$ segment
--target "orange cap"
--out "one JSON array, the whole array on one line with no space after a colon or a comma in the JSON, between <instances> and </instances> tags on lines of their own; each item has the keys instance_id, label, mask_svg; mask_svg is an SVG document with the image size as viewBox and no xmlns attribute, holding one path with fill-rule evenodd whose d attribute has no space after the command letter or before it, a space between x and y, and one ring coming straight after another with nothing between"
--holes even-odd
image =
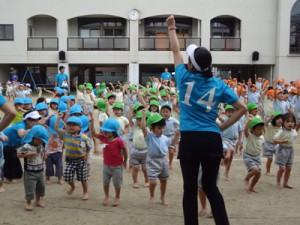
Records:
<instances>
[{"instance_id":1,"label":"orange cap","mask_svg":"<svg viewBox=\"0 0 300 225\"><path fill-rule=\"evenodd\" d=\"M276 90L276 95L279 95L277 94L282 93L282 90Z\"/></svg>"},{"instance_id":2,"label":"orange cap","mask_svg":"<svg viewBox=\"0 0 300 225\"><path fill-rule=\"evenodd\" d=\"M271 89L267 91L267 95L272 96L274 96L274 91L275 90Z\"/></svg>"},{"instance_id":3,"label":"orange cap","mask_svg":"<svg viewBox=\"0 0 300 225\"><path fill-rule=\"evenodd\" d=\"M286 83L285 81L284 86L290 86L290 85L287 81Z\"/></svg>"},{"instance_id":4,"label":"orange cap","mask_svg":"<svg viewBox=\"0 0 300 225\"><path fill-rule=\"evenodd\" d=\"M238 86L237 92L240 93L245 93L246 91L246 89L241 86Z\"/></svg>"},{"instance_id":5,"label":"orange cap","mask_svg":"<svg viewBox=\"0 0 300 225\"><path fill-rule=\"evenodd\" d=\"M228 84L231 86L235 86L236 84L236 82L232 81Z\"/></svg>"},{"instance_id":6,"label":"orange cap","mask_svg":"<svg viewBox=\"0 0 300 225\"><path fill-rule=\"evenodd\" d=\"M283 78L281 78L277 80L277 84L278 84L285 81L285 79Z\"/></svg>"},{"instance_id":7,"label":"orange cap","mask_svg":"<svg viewBox=\"0 0 300 225\"><path fill-rule=\"evenodd\" d=\"M258 89L257 85L253 84L251 84L250 87L252 87L252 86L256 88L257 89Z\"/></svg>"},{"instance_id":8,"label":"orange cap","mask_svg":"<svg viewBox=\"0 0 300 225\"><path fill-rule=\"evenodd\" d=\"M292 89L288 92L291 93L297 94L297 89L295 88L290 88Z\"/></svg>"}]
</instances>

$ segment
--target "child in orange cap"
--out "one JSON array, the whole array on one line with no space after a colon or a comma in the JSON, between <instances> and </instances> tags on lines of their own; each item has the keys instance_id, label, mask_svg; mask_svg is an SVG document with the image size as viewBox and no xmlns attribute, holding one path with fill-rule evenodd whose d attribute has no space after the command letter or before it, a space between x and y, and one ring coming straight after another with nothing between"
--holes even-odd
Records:
<instances>
[{"instance_id":1,"label":"child in orange cap","mask_svg":"<svg viewBox=\"0 0 300 225\"><path fill-rule=\"evenodd\" d=\"M264 121L267 121L272 116L273 112L273 107L274 95L274 91L273 89L269 89L269 86L266 86L268 87L264 89L261 96L262 96L263 100L263 105Z\"/></svg>"}]
</instances>

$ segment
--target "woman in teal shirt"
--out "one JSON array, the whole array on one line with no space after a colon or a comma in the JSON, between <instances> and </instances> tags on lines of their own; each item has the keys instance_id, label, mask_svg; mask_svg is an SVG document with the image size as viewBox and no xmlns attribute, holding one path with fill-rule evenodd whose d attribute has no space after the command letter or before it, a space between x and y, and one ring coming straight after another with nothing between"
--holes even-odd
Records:
<instances>
[{"instance_id":1,"label":"woman in teal shirt","mask_svg":"<svg viewBox=\"0 0 300 225\"><path fill-rule=\"evenodd\" d=\"M199 167L201 163L203 173L202 178L203 189L209 200L214 218L216 224L228 225L229 223L223 198L216 184L221 158L223 157L222 142L220 131L226 129L237 121L247 110L245 105L240 101L236 95L224 82L217 78L213 77L211 70L212 58L210 52L205 48L194 45L189 45L186 51L189 57L189 62L186 68L184 64L177 37L174 17L170 16L167 21L171 46L173 53L175 69L175 75L177 86L180 94L179 98L180 116L180 127L181 137L178 157L180 162L184 185L183 206L185 225L198 225L197 182ZM222 102L233 105L236 109L233 115L219 127L216 123L218 105ZM202 146L197 148L196 146Z\"/></svg>"}]
</instances>

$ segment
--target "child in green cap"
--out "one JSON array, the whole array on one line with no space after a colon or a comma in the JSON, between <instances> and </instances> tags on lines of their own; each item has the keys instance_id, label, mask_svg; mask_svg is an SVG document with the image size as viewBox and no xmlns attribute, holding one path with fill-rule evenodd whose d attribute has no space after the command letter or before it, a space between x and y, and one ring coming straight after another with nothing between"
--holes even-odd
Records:
<instances>
[{"instance_id":1,"label":"child in green cap","mask_svg":"<svg viewBox=\"0 0 300 225\"><path fill-rule=\"evenodd\" d=\"M150 192L150 198L149 200L150 204L154 203L154 196L155 190L157 183L157 179L161 180L160 181L160 198L162 205L167 206L168 203L165 197L166 193L167 184L167 180L169 177L169 168L168 161L166 157L170 148L175 148L175 145L179 137L179 133L176 129L174 136L172 140L164 135L163 133L166 123L164 118L158 114L154 114L146 121L146 117L147 109L142 109L142 118L141 125L144 137L148 147L147 168L148 178L150 182L149 190ZM149 126L151 131L149 132L146 126L146 124Z\"/></svg>"},{"instance_id":2,"label":"child in green cap","mask_svg":"<svg viewBox=\"0 0 300 225\"><path fill-rule=\"evenodd\" d=\"M247 191L249 194L258 192L254 188L258 181L261 175L261 162L260 155L262 150L262 146L263 140L262 136L264 128L264 122L259 118L254 117L249 114L248 116L248 120L245 127L244 131L245 137L245 146L243 156L243 160L245 165L248 172L244 179L244 183L247 187Z\"/></svg>"}]
</instances>

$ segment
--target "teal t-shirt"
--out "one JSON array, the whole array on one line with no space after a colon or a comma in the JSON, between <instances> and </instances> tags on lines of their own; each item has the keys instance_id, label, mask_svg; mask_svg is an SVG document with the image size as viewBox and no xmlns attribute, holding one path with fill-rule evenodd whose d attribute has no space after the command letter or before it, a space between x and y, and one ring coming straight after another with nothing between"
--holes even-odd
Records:
<instances>
[{"instance_id":1,"label":"teal t-shirt","mask_svg":"<svg viewBox=\"0 0 300 225\"><path fill-rule=\"evenodd\" d=\"M180 107L180 131L204 131L220 133L220 129L216 123L218 108L219 103L223 102L224 103L233 104L238 101L238 96L220 79L215 77L207 78L202 73L193 74L188 71L184 64L179 64L175 70L175 75L180 101L179 103Z\"/></svg>"}]
</instances>

